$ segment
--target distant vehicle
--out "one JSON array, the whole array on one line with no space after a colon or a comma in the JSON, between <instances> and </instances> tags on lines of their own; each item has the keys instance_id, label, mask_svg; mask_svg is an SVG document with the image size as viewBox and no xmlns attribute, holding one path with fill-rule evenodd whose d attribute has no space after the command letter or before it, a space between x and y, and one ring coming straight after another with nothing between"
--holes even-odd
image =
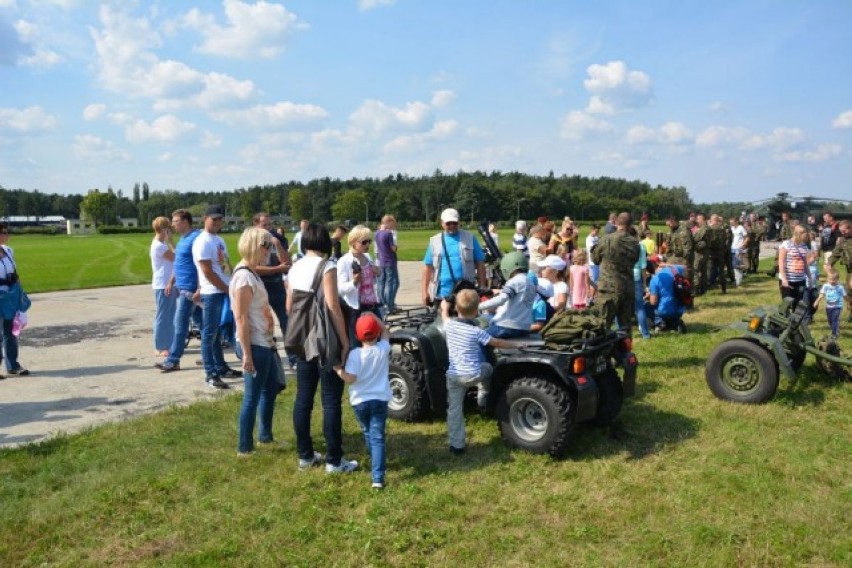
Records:
<instances>
[{"instance_id":1,"label":"distant vehicle","mask_svg":"<svg viewBox=\"0 0 852 568\"><path fill-rule=\"evenodd\" d=\"M779 193L774 197L755 202L754 212L761 216L766 216L768 231L767 239L775 241L781 236L778 234L782 212L789 212L791 219L796 219L806 223L809 216L813 216L817 225L822 224L822 215L827 210L831 210L835 220L852 219L852 200L806 196L793 196L787 193Z\"/></svg>"}]
</instances>

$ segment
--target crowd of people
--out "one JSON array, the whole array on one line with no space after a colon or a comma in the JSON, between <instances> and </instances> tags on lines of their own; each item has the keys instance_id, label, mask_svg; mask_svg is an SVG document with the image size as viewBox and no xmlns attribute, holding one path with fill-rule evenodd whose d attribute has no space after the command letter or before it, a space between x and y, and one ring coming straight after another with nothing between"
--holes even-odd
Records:
<instances>
[{"instance_id":1,"label":"crowd of people","mask_svg":"<svg viewBox=\"0 0 852 568\"><path fill-rule=\"evenodd\" d=\"M238 456L249 456L255 448L254 429L259 416L257 444L272 444L274 401L286 381L274 338L275 319L283 336L300 328L312 333L306 306L317 305L337 339L334 356L322 358L300 349L286 354L297 388L292 416L300 470L324 464L328 474L357 471L359 463L343 456L342 405L345 384L370 457L373 488L385 487L385 427L391 395L387 378L390 347L384 317L398 308L396 298L400 286L395 218L386 214L375 233L366 225L336 226L331 234L324 225L303 220L290 244L265 211L258 213L238 241L239 261L232 267L225 242L219 235L225 211L213 204L205 212L202 229L194 229L191 214L184 209L154 220L151 257L155 303L154 350L163 359L155 364L164 373L179 371L191 320L200 331L203 380L214 389L229 389L226 379L243 378L245 387L239 418ZM428 240L422 261L420 299L440 312L448 344L448 446L455 455L465 451L465 431L461 405L467 388L478 386L478 402L484 406L492 368L477 355L483 345L502 347L539 331L555 313L565 309L592 310L630 334L635 324L644 339L665 331L687 332L682 315L693 306L691 300L717 288L723 294L758 270L759 247L766 234L765 220L754 215L725 219L718 215L691 214L687 220L667 219L667 232L654 234L644 215L635 226L629 213L611 214L603 228L594 224L581 242L578 227L569 216L558 225L543 216L530 226L520 219L515 225L510 251L502 255L499 267L486 267L487 249L500 241L493 224L484 249L476 235L461 228L458 212L450 207L440 214L441 230ZM835 223L827 212L822 226L812 228L784 217L776 270L782 296L817 307L823 301L833 334L837 335L846 292L834 267L839 261L852 268L852 229L849 222ZM224 321L234 321L239 371L225 363L221 339ZM316 450L311 434L311 418L317 389L321 391L325 455ZM493 285L495 269L504 282L483 302L478 293ZM4 336L8 366L26 373L8 358L16 353ZM817 290L821 265L828 281ZM0 260L11 257L11 250L2 246Z\"/></svg>"}]
</instances>

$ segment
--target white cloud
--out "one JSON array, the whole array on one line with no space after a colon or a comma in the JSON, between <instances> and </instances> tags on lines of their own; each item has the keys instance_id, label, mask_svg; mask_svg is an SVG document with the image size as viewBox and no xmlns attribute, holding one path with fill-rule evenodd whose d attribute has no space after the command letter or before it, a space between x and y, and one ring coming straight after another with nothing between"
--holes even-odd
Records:
<instances>
[{"instance_id":1,"label":"white cloud","mask_svg":"<svg viewBox=\"0 0 852 568\"><path fill-rule=\"evenodd\" d=\"M431 103L431 106L437 108L444 107L450 104L456 97L455 93L450 90L440 90L433 92Z\"/></svg>"},{"instance_id":2,"label":"white cloud","mask_svg":"<svg viewBox=\"0 0 852 568\"><path fill-rule=\"evenodd\" d=\"M642 71L629 70L623 61L612 61L604 65L594 64L587 68L588 77L584 82L584 87L592 95L586 109L587 113L604 114L613 114L646 106L653 101L653 94L650 77Z\"/></svg>"},{"instance_id":3,"label":"white cloud","mask_svg":"<svg viewBox=\"0 0 852 568\"><path fill-rule=\"evenodd\" d=\"M638 125L629 128L625 136L625 141L629 144L644 144L657 142L657 132L652 128L642 125Z\"/></svg>"},{"instance_id":4,"label":"white cloud","mask_svg":"<svg viewBox=\"0 0 852 568\"><path fill-rule=\"evenodd\" d=\"M250 126L256 128L275 128L291 124L318 120L327 117L328 113L321 107L310 104L297 104L287 101L269 105L258 105L249 109L221 112L213 114L216 119L230 124Z\"/></svg>"},{"instance_id":5,"label":"white cloud","mask_svg":"<svg viewBox=\"0 0 852 568\"><path fill-rule=\"evenodd\" d=\"M728 106L720 101L715 101L709 105L709 111L716 113L723 112L728 110Z\"/></svg>"},{"instance_id":6,"label":"white cloud","mask_svg":"<svg viewBox=\"0 0 852 568\"><path fill-rule=\"evenodd\" d=\"M418 101L406 104L404 108L392 107L378 100L368 99L354 112L349 117L351 126L361 132L381 133L385 131L397 129L409 129L414 130L421 129L431 121L431 111L430 106Z\"/></svg>"},{"instance_id":7,"label":"white cloud","mask_svg":"<svg viewBox=\"0 0 852 568\"><path fill-rule=\"evenodd\" d=\"M358 0L358 8L362 11L366 11L383 6L390 6L395 4L396 0Z\"/></svg>"},{"instance_id":8,"label":"white cloud","mask_svg":"<svg viewBox=\"0 0 852 568\"><path fill-rule=\"evenodd\" d=\"M822 144L813 150L804 150L784 152L775 157L776 161L795 163L808 163L823 162L836 157L842 153L842 146L838 144Z\"/></svg>"},{"instance_id":9,"label":"white cloud","mask_svg":"<svg viewBox=\"0 0 852 568\"><path fill-rule=\"evenodd\" d=\"M95 120L101 117L104 113L106 109L105 105L100 103L88 104L83 111L82 117L83 115L84 120L89 121Z\"/></svg>"},{"instance_id":10,"label":"white cloud","mask_svg":"<svg viewBox=\"0 0 852 568\"><path fill-rule=\"evenodd\" d=\"M104 87L113 92L152 99L158 112L172 111L187 107L195 107L207 110L225 107L251 99L255 93L255 85L250 81L241 81L220 73L203 73L177 60L161 60L154 51L162 46L162 40L146 18L135 18L104 5L100 9L99 15L102 29L89 28L99 59L99 78Z\"/></svg>"},{"instance_id":11,"label":"white cloud","mask_svg":"<svg viewBox=\"0 0 852 568\"><path fill-rule=\"evenodd\" d=\"M661 143L669 145L678 145L692 142L694 137L690 129L683 124L678 122L667 122L660 127L659 132L659 139Z\"/></svg>"},{"instance_id":12,"label":"white cloud","mask_svg":"<svg viewBox=\"0 0 852 568\"><path fill-rule=\"evenodd\" d=\"M171 161L174 156L171 152L166 152L157 156L157 160L161 162L166 162Z\"/></svg>"},{"instance_id":13,"label":"white cloud","mask_svg":"<svg viewBox=\"0 0 852 568\"><path fill-rule=\"evenodd\" d=\"M852 110L849 110L842 113L835 118L832 122L832 127L838 129L852 128Z\"/></svg>"},{"instance_id":14,"label":"white cloud","mask_svg":"<svg viewBox=\"0 0 852 568\"><path fill-rule=\"evenodd\" d=\"M26 134L40 133L52 130L56 127L57 121L55 117L49 114L40 106L32 106L24 109L8 108L0 108L0 132L4 132Z\"/></svg>"},{"instance_id":15,"label":"white cloud","mask_svg":"<svg viewBox=\"0 0 852 568\"><path fill-rule=\"evenodd\" d=\"M74 142L72 146L72 151L75 157L82 159L104 160L111 161L126 161L130 159L129 153L124 150L117 147L111 142L96 136L90 135L79 135L74 137Z\"/></svg>"},{"instance_id":16,"label":"white cloud","mask_svg":"<svg viewBox=\"0 0 852 568\"><path fill-rule=\"evenodd\" d=\"M561 129L561 137L566 139L578 141L584 139L588 133L593 133L601 134L614 131L613 125L606 121L592 116L582 111L571 111L565 117L562 122Z\"/></svg>"},{"instance_id":17,"label":"white cloud","mask_svg":"<svg viewBox=\"0 0 852 568\"><path fill-rule=\"evenodd\" d=\"M751 136L751 132L747 129L743 127L727 127L714 125L707 128L696 136L696 145L700 147L711 147L727 145L735 145L740 144Z\"/></svg>"},{"instance_id":18,"label":"white cloud","mask_svg":"<svg viewBox=\"0 0 852 568\"><path fill-rule=\"evenodd\" d=\"M209 131L206 131L202 134L201 143L202 148L209 149L220 147L223 141L221 137Z\"/></svg>"},{"instance_id":19,"label":"white cloud","mask_svg":"<svg viewBox=\"0 0 852 568\"><path fill-rule=\"evenodd\" d=\"M770 148L779 151L784 150L802 142L805 140L805 135L802 129L798 128L779 127L774 129L771 134L765 135L754 135L749 137L743 141L740 147L747 150L754 150L766 148Z\"/></svg>"},{"instance_id":20,"label":"white cloud","mask_svg":"<svg viewBox=\"0 0 852 568\"><path fill-rule=\"evenodd\" d=\"M172 142L181 140L185 138L196 130L196 126L189 122L182 121L173 115L164 115L159 117L149 124L142 120L138 120L126 128L126 137L128 141L137 143L153 141L158 142Z\"/></svg>"},{"instance_id":21,"label":"white cloud","mask_svg":"<svg viewBox=\"0 0 852 568\"><path fill-rule=\"evenodd\" d=\"M183 24L187 27L199 31L203 37L202 43L195 48L199 52L212 55L235 58L250 58L254 57L273 58L283 52L287 41L294 32L308 26L298 20L296 15L286 9L283 5L261 1L251 4L235 0L224 0L223 5L228 24L224 26L219 25L211 15L202 13L198 8L194 8L183 17Z\"/></svg>"},{"instance_id":22,"label":"white cloud","mask_svg":"<svg viewBox=\"0 0 852 568\"><path fill-rule=\"evenodd\" d=\"M411 135L400 136L385 144L384 149L385 153L403 153L421 150L433 142L449 138L455 134L458 130L458 125L457 121L451 120L436 122L430 131Z\"/></svg>"}]
</instances>

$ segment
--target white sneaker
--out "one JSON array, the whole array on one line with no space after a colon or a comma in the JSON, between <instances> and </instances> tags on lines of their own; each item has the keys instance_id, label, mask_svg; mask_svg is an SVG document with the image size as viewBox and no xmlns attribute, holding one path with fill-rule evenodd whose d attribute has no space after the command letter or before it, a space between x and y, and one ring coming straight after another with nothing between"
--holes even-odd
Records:
<instances>
[{"instance_id":1,"label":"white sneaker","mask_svg":"<svg viewBox=\"0 0 852 568\"><path fill-rule=\"evenodd\" d=\"M340 473L349 473L354 471L358 469L358 462L354 460L350 461L343 458L341 458L340 464L336 466L326 463L325 469L327 474Z\"/></svg>"},{"instance_id":2,"label":"white sneaker","mask_svg":"<svg viewBox=\"0 0 852 568\"><path fill-rule=\"evenodd\" d=\"M313 459L299 459L299 470L307 470L315 466L319 465L322 461L323 458L321 453L315 451L314 454Z\"/></svg>"},{"instance_id":3,"label":"white sneaker","mask_svg":"<svg viewBox=\"0 0 852 568\"><path fill-rule=\"evenodd\" d=\"M384 489L384 483L382 482L372 482L371 488L375 490L380 490Z\"/></svg>"}]
</instances>

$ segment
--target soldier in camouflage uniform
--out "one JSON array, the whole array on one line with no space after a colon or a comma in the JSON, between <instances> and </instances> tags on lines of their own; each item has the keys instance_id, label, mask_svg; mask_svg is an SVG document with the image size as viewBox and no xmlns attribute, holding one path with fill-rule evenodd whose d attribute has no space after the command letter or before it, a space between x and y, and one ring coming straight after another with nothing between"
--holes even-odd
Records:
<instances>
[{"instance_id":1,"label":"soldier in camouflage uniform","mask_svg":"<svg viewBox=\"0 0 852 568\"><path fill-rule=\"evenodd\" d=\"M685 276L692 282L694 282L693 262L694 262L694 246L693 235L686 222L681 223L676 217L670 216L666 223L670 231L667 238L668 245L667 262L670 264L681 265L685 267L686 271Z\"/></svg>"},{"instance_id":2,"label":"soldier in camouflage uniform","mask_svg":"<svg viewBox=\"0 0 852 568\"><path fill-rule=\"evenodd\" d=\"M633 277L633 267L639 258L639 241L628 233L631 222L629 213L621 213L617 219L617 231L603 236L593 249L591 255L593 262L601 267L598 283L598 291L595 304L600 315L605 318L607 327L611 326L614 319L618 319L619 326L630 334L630 330L635 307L635 289Z\"/></svg>"},{"instance_id":3,"label":"soldier in camouflage uniform","mask_svg":"<svg viewBox=\"0 0 852 568\"><path fill-rule=\"evenodd\" d=\"M732 253L733 233L729 224L725 223L723 217L719 216L719 221L721 224L724 232L725 238L724 263L728 279L732 283L736 282L733 269L733 257ZM724 273L719 280L724 280Z\"/></svg>"},{"instance_id":4,"label":"soldier in camouflage uniform","mask_svg":"<svg viewBox=\"0 0 852 568\"><path fill-rule=\"evenodd\" d=\"M693 282L696 295L701 295L705 293L708 285L707 276L707 262L709 251L710 238L711 234L707 225L704 214L700 214L696 216L696 230L693 234L694 248L694 257L693 266L694 278Z\"/></svg>"},{"instance_id":5,"label":"soldier in camouflage uniform","mask_svg":"<svg viewBox=\"0 0 852 568\"><path fill-rule=\"evenodd\" d=\"M765 237L765 225L761 224L756 214L752 213L750 216L751 225L749 235L749 245L746 252L748 261L748 272L753 273L757 272L759 264L760 246L760 241Z\"/></svg>"},{"instance_id":6,"label":"soldier in camouflage uniform","mask_svg":"<svg viewBox=\"0 0 852 568\"><path fill-rule=\"evenodd\" d=\"M726 237L723 219L716 214L712 214L709 230L709 271L712 278L714 275L721 288L723 294L726 293L726 281L727 273L725 262L725 248L731 249L726 244Z\"/></svg>"},{"instance_id":7,"label":"soldier in camouflage uniform","mask_svg":"<svg viewBox=\"0 0 852 568\"><path fill-rule=\"evenodd\" d=\"M837 263L841 263L845 265L847 273L847 294L852 288L852 221L846 220L842 220L839 225L841 236L837 241L832 255L829 260L829 264L833 268ZM846 303L849 310L848 322L852 322L852 301Z\"/></svg>"}]
</instances>

